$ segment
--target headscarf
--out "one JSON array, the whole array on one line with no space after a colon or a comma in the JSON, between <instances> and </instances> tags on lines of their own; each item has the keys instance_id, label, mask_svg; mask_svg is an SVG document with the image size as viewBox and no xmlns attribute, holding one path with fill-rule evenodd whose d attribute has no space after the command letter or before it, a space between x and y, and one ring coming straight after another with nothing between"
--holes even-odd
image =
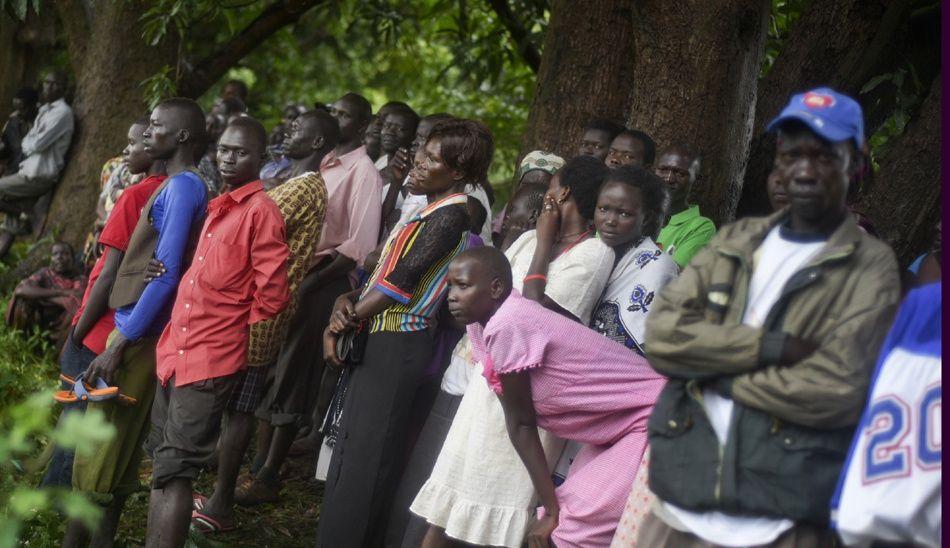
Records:
<instances>
[{"instance_id":1,"label":"headscarf","mask_svg":"<svg viewBox=\"0 0 950 548\"><path fill-rule=\"evenodd\" d=\"M565 164L564 159L554 154L539 150L535 150L526 155L522 160L519 167L516 180L519 181L527 172L535 170L541 170L553 175Z\"/></svg>"}]
</instances>

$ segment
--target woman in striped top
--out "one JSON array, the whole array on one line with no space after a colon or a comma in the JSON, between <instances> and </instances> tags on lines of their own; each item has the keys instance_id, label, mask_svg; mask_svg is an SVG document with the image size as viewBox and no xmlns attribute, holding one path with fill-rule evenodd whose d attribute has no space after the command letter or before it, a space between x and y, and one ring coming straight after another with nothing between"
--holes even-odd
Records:
<instances>
[{"instance_id":1,"label":"woman in striped top","mask_svg":"<svg viewBox=\"0 0 950 548\"><path fill-rule=\"evenodd\" d=\"M455 119L439 123L431 132L424 149L424 159L412 171L408 188L412 194L425 194L430 204L390 235L375 270L363 290L345 295L339 299L323 339L327 362L341 366L335 351L337 338L363 321L368 321L369 334L362 363L351 370L337 441L330 461L318 535L318 546L381 545L391 499L403 467L406 437L412 400L422 375L431 358L433 343L428 327L442 305L447 288L445 281L448 263L467 246L470 224L463 187L484 180L493 154L493 139L488 129L479 122Z\"/></svg>"}]
</instances>

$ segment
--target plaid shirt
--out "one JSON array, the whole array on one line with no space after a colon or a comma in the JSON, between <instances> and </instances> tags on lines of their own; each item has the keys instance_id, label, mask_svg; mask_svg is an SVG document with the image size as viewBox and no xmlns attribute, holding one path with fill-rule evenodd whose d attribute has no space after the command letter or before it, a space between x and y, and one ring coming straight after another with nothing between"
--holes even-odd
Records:
<instances>
[{"instance_id":1,"label":"plaid shirt","mask_svg":"<svg viewBox=\"0 0 950 548\"><path fill-rule=\"evenodd\" d=\"M290 253L287 265L287 273L291 299L286 309L274 319L256 323L251 326L247 358L248 366L259 366L269 364L275 360L288 330L290 320L298 306L297 291L304 276L312 264L313 250L319 241L323 225L327 200L327 191L321 174L314 172L309 172L291 179L269 191L268 195L277 205L285 222L287 242Z\"/></svg>"}]
</instances>

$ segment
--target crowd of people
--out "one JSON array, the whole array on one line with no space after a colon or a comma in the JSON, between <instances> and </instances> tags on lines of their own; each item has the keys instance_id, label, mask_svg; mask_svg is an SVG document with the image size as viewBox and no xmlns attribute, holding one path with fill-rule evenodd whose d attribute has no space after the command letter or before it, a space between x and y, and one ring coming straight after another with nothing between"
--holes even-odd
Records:
<instances>
[{"instance_id":1,"label":"crowd of people","mask_svg":"<svg viewBox=\"0 0 950 548\"><path fill-rule=\"evenodd\" d=\"M775 163L766 185L774 213L718 227L689 199L700 172L701 154L685 142L655 143L648 132L596 118L583 128L569 157L538 149L522 158L506 204L497 203L488 177L495 143L485 124L444 113L421 115L404 102L389 102L377 111L356 92L312 109L289 103L271 133L246 111L248 86L232 80L207 114L191 99L167 98L141 120L130 121L125 150L104 165L97 220L81 262L67 244L54 246L50 265L18 286L8 317L40 316L63 332L59 400L66 414L99 409L118 434L86 455L55 449L42 483L80 491L104 508L98 528L69 522L63 546L110 546L145 456L151 460L147 547L183 547L190 526L208 535L241 528L234 508L280 500L282 472L291 454L307 454L317 479L325 484L316 542L318 547L520 546L593 547L828 546L878 541L940 546L940 240L903 276L891 251L849 207L849 190L869 169L862 108L851 98L824 87L795 95L767 128L778 136ZM8 173L0 179L0 210L21 224L32 201L54 188L73 127L60 76L49 75L37 110L25 91L3 133ZM195 493L194 482L203 472L216 474L213 493Z\"/></svg>"}]
</instances>

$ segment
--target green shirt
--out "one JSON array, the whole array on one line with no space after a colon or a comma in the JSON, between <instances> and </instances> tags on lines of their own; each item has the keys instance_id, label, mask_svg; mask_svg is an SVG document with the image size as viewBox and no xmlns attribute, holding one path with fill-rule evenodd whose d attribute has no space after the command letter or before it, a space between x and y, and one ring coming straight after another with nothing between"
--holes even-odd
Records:
<instances>
[{"instance_id":1,"label":"green shirt","mask_svg":"<svg viewBox=\"0 0 950 548\"><path fill-rule=\"evenodd\" d=\"M712 239L716 232L716 228L712 220L700 215L698 204L694 205L672 216L669 222L661 231L657 241L662 249L669 253L680 268L685 267L694 255Z\"/></svg>"}]
</instances>

